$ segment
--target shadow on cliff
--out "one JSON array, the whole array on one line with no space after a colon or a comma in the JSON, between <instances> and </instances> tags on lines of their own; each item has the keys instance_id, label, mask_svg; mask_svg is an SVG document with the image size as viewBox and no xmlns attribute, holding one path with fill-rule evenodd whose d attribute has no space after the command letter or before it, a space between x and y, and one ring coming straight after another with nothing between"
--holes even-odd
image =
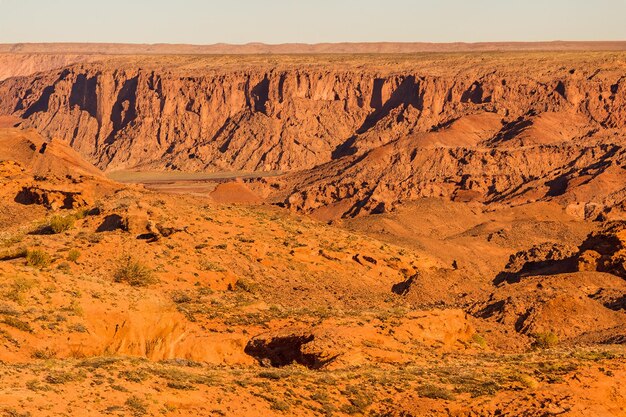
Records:
<instances>
[{"instance_id":1,"label":"shadow on cliff","mask_svg":"<svg viewBox=\"0 0 626 417\"><path fill-rule=\"evenodd\" d=\"M511 284L520 282L522 278L536 276L556 275L566 273L572 273L577 271L576 264L576 260L573 256L567 259L559 260L531 261L524 264L524 266L517 272L503 271L497 274L493 281L494 286L505 282Z\"/></svg>"},{"instance_id":2,"label":"shadow on cliff","mask_svg":"<svg viewBox=\"0 0 626 417\"><path fill-rule=\"evenodd\" d=\"M374 80L372 96L370 102L370 107L375 110L368 115L362 125L357 129L356 134L349 138L332 152L332 158L337 159L346 156L353 155L357 150L354 145L359 135L363 134L373 128L376 124L390 115L393 110L401 106L406 109L410 106L420 110L423 110L423 97L419 95L419 83L414 76L408 76L402 80L398 86L393 92L387 101L383 102L383 88L385 83L385 79L378 78Z\"/></svg>"}]
</instances>

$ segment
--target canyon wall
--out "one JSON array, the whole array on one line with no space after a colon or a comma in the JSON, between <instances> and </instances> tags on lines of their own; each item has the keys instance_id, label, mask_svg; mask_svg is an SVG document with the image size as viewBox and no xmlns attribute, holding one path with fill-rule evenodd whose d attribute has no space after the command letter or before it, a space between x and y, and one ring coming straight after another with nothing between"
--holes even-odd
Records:
<instances>
[{"instance_id":1,"label":"canyon wall","mask_svg":"<svg viewBox=\"0 0 626 417\"><path fill-rule=\"evenodd\" d=\"M195 171L263 171L307 169L346 155L357 154L408 136L440 128L463 116L484 112L498 114L504 126L526 115L547 112L565 112L582 117L584 121L576 135L584 135L593 130L621 127L626 119L624 77L613 70L600 71L593 67L580 68L554 67L537 61L529 68L500 67L482 63L479 67L459 66L458 71L420 71L419 64L399 72L365 64L358 68L334 68L330 66L264 65L254 68L218 70L199 67L185 71L126 65L81 64L35 76L13 78L0 83L0 112L21 117L24 125L35 128L46 136L64 139L90 161L105 170L141 168Z\"/></svg>"},{"instance_id":2,"label":"canyon wall","mask_svg":"<svg viewBox=\"0 0 626 417\"><path fill-rule=\"evenodd\" d=\"M545 199L558 199L565 204L582 204L583 217L605 215L613 208L624 205L625 188L626 60L621 53L583 54L519 54L412 57L333 58L331 63L319 58L151 58L110 58L101 62L82 63L34 75L10 78L0 83L0 114L9 114L48 137L64 140L88 160L104 170L258 171L284 171L286 176L258 181L253 187L271 201L305 212L327 211L320 217L336 217L391 210L398 203L424 197L442 197L466 201L521 203ZM600 206L600 210L586 210L588 204Z\"/></svg>"}]
</instances>

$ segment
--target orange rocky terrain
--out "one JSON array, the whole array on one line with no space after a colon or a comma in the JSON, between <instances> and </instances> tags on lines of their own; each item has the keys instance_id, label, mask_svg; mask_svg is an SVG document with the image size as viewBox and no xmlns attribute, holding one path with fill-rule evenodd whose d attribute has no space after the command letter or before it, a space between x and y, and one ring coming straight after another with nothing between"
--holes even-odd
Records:
<instances>
[{"instance_id":1,"label":"orange rocky terrain","mask_svg":"<svg viewBox=\"0 0 626 417\"><path fill-rule=\"evenodd\" d=\"M0 341L0 413L9 416L104 415L499 416L626 416L626 312L626 246L624 149L626 55L621 52L532 52L383 55L204 56L154 55L104 56L105 52L72 48L57 53L94 56L66 66L62 58L36 74L19 66L0 83Z\"/></svg>"}]
</instances>

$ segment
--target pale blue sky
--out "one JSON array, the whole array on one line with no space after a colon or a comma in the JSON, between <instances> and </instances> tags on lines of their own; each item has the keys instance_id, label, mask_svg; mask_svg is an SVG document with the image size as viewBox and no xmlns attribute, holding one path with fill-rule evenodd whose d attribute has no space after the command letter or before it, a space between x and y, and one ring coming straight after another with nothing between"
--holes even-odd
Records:
<instances>
[{"instance_id":1,"label":"pale blue sky","mask_svg":"<svg viewBox=\"0 0 626 417\"><path fill-rule=\"evenodd\" d=\"M626 40L626 0L435 0L431 1L409 0L205 0L97 0L0 0L0 43L17 42L88 42L181 43L207 44L220 42L235 43L259 42L274 43L292 42L387 41L445 42L458 41Z\"/></svg>"}]
</instances>

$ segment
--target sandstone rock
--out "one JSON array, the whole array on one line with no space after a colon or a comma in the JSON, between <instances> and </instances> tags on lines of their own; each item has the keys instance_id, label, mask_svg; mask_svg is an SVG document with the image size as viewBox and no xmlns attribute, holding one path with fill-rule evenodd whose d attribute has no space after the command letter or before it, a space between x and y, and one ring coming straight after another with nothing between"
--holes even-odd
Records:
<instances>
[{"instance_id":1,"label":"sandstone rock","mask_svg":"<svg viewBox=\"0 0 626 417\"><path fill-rule=\"evenodd\" d=\"M44 189L36 186L32 186L30 187L25 187L16 195L15 200L18 203L27 205L34 204L42 205L51 210L65 209L69 210L88 206L90 204L85 198L81 192L72 192L68 191Z\"/></svg>"},{"instance_id":2,"label":"sandstone rock","mask_svg":"<svg viewBox=\"0 0 626 417\"><path fill-rule=\"evenodd\" d=\"M328 349L328 346L316 340L316 335L309 330L303 329L286 329L281 331L258 336L249 341L245 349L246 353L256 358L262 364L267 364L273 367L280 367L296 363L300 364L312 369L317 369L321 368L335 359L339 353Z\"/></svg>"},{"instance_id":3,"label":"sandstone rock","mask_svg":"<svg viewBox=\"0 0 626 417\"><path fill-rule=\"evenodd\" d=\"M123 229L127 232L134 235L140 235L150 231L148 229L149 225L149 219L148 215L144 212L138 211L130 211L124 216L123 225Z\"/></svg>"},{"instance_id":4,"label":"sandstone rock","mask_svg":"<svg viewBox=\"0 0 626 417\"><path fill-rule=\"evenodd\" d=\"M602 256L597 252L593 250L587 250L579 254L577 261L577 267L578 271L597 271L599 266L599 261Z\"/></svg>"},{"instance_id":5,"label":"sandstone rock","mask_svg":"<svg viewBox=\"0 0 626 417\"><path fill-rule=\"evenodd\" d=\"M619 276L626 279L626 222L622 221L609 222L602 230L590 235L580 247L581 252L578 264L581 270L595 270L601 272L608 272Z\"/></svg>"},{"instance_id":6,"label":"sandstone rock","mask_svg":"<svg viewBox=\"0 0 626 417\"><path fill-rule=\"evenodd\" d=\"M527 250L520 251L510 256L509 260L505 268L506 272L519 273L537 266L543 263L548 264L554 261L563 261L575 255L577 251L576 247L547 242L534 246Z\"/></svg>"}]
</instances>

